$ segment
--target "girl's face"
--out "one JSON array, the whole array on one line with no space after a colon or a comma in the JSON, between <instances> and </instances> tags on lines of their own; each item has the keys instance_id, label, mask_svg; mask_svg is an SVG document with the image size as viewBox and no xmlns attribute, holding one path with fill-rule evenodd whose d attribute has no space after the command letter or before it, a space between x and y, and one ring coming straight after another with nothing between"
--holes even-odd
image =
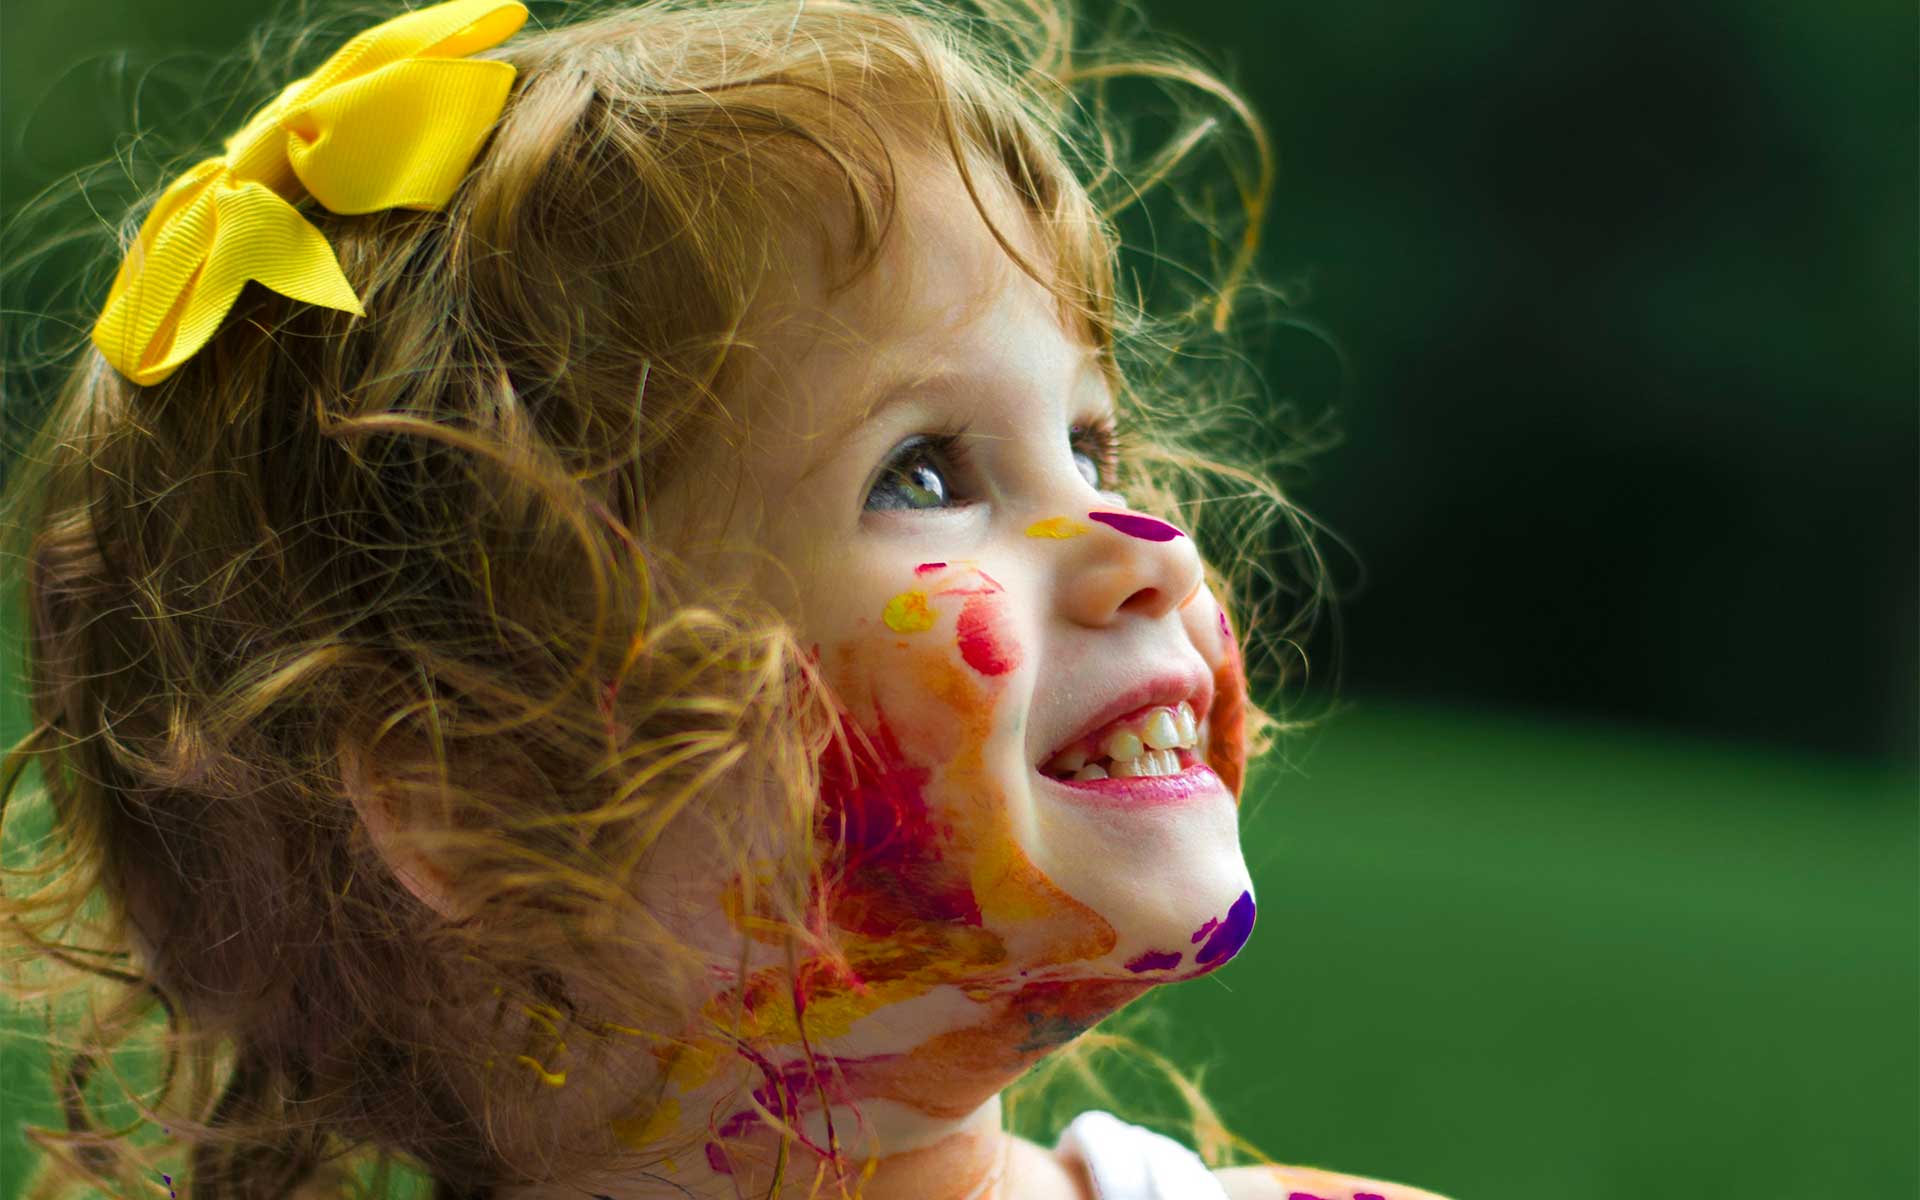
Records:
<instances>
[{"instance_id":1,"label":"girl's face","mask_svg":"<svg viewBox=\"0 0 1920 1200\"><path fill-rule=\"evenodd\" d=\"M999 990L1077 979L1155 983L1213 971L1238 951L1253 923L1253 897L1237 831L1244 682L1236 647L1187 535L1125 510L1091 431L1115 416L1109 385L1090 347L1070 335L1051 296L1013 264L988 230L950 167L908 172L895 233L875 270L831 299L796 254L794 276L764 301L739 393L753 438L744 462L768 504L755 540L779 566L758 579L769 595L795 596L793 619L850 721L869 741L850 762L828 752L817 825L832 862L827 910L861 979L913 978L902 1000L939 981ZM1156 680L1173 690L1123 704L1128 713L1187 700L1206 732L1205 763L1157 798L1105 795L1044 776L1049 754ZM997 193L999 226L1035 264L1046 261L1010 196ZM964 455L943 453L922 437L952 428ZM698 493L682 492L674 502L699 519Z\"/></svg>"}]
</instances>

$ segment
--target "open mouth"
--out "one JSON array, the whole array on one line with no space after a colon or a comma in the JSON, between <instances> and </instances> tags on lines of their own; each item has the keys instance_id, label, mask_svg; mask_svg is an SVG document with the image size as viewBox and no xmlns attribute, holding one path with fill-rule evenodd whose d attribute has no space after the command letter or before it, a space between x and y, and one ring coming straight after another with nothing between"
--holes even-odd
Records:
<instances>
[{"instance_id":1,"label":"open mouth","mask_svg":"<svg viewBox=\"0 0 1920 1200\"><path fill-rule=\"evenodd\" d=\"M1209 736L1204 718L1196 719L1191 705L1184 700L1178 706L1156 705L1136 711L1073 743L1040 766L1041 774L1063 781L1079 781L1176 775L1205 760Z\"/></svg>"},{"instance_id":2,"label":"open mouth","mask_svg":"<svg viewBox=\"0 0 1920 1200\"><path fill-rule=\"evenodd\" d=\"M1170 750L1144 754L1135 759L1116 761L1105 756L1091 760L1076 772L1043 769L1042 775L1064 782L1082 782L1095 780L1158 777L1179 774L1205 762L1198 751L1190 747L1178 747ZM1096 771L1088 772L1089 766Z\"/></svg>"}]
</instances>

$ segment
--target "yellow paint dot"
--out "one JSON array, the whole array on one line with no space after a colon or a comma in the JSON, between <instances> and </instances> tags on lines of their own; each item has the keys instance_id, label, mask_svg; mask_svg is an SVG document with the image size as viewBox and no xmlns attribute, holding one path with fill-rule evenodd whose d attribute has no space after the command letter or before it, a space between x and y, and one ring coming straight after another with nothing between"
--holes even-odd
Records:
<instances>
[{"instance_id":1,"label":"yellow paint dot","mask_svg":"<svg viewBox=\"0 0 1920 1200\"><path fill-rule=\"evenodd\" d=\"M883 613L883 620L888 627L899 633L921 632L929 628L934 624L934 615L927 605L926 593L916 590L909 590L893 597L887 604Z\"/></svg>"},{"instance_id":2,"label":"yellow paint dot","mask_svg":"<svg viewBox=\"0 0 1920 1200\"><path fill-rule=\"evenodd\" d=\"M1032 524L1024 531L1028 537L1043 537L1059 539L1071 538L1091 531L1091 526L1067 517L1053 517Z\"/></svg>"}]
</instances>

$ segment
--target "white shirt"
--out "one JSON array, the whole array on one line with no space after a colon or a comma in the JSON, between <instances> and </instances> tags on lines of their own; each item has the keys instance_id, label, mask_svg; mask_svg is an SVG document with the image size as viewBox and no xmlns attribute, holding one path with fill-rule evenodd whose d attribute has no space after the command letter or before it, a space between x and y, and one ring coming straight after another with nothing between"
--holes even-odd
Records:
<instances>
[{"instance_id":1,"label":"white shirt","mask_svg":"<svg viewBox=\"0 0 1920 1200\"><path fill-rule=\"evenodd\" d=\"M1055 1150L1064 1157L1085 1161L1091 1176L1097 1200L1228 1200L1228 1193L1198 1155L1164 1134L1122 1121L1108 1112L1092 1109L1076 1117L1060 1137Z\"/></svg>"}]
</instances>

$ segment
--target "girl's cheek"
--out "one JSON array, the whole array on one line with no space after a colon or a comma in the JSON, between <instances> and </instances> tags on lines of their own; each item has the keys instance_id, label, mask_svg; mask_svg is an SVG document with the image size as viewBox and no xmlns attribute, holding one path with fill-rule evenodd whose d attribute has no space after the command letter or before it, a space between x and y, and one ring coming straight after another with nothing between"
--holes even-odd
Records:
<instances>
[{"instance_id":1,"label":"girl's cheek","mask_svg":"<svg viewBox=\"0 0 1920 1200\"><path fill-rule=\"evenodd\" d=\"M823 762L818 835L836 854L831 915L838 926L868 937L887 938L908 925L980 926L985 915L972 889L972 857L1007 840L1004 807L990 781L969 779L1003 714L1008 681L1026 653L1006 621L1004 589L985 572L940 573L940 564L884 599L851 636L824 649L822 666L838 697L857 702L856 711L842 711L849 742L845 756L831 749Z\"/></svg>"},{"instance_id":2,"label":"girl's cheek","mask_svg":"<svg viewBox=\"0 0 1920 1200\"><path fill-rule=\"evenodd\" d=\"M1028 655L1009 618L1009 594L991 573L975 566L934 561L919 564L902 589L887 596L871 620L864 620L861 638L876 705L885 704L899 724L909 720L933 724L908 745L928 752L920 761L930 764L947 760L963 750L985 747L1013 676L1025 665Z\"/></svg>"}]
</instances>

